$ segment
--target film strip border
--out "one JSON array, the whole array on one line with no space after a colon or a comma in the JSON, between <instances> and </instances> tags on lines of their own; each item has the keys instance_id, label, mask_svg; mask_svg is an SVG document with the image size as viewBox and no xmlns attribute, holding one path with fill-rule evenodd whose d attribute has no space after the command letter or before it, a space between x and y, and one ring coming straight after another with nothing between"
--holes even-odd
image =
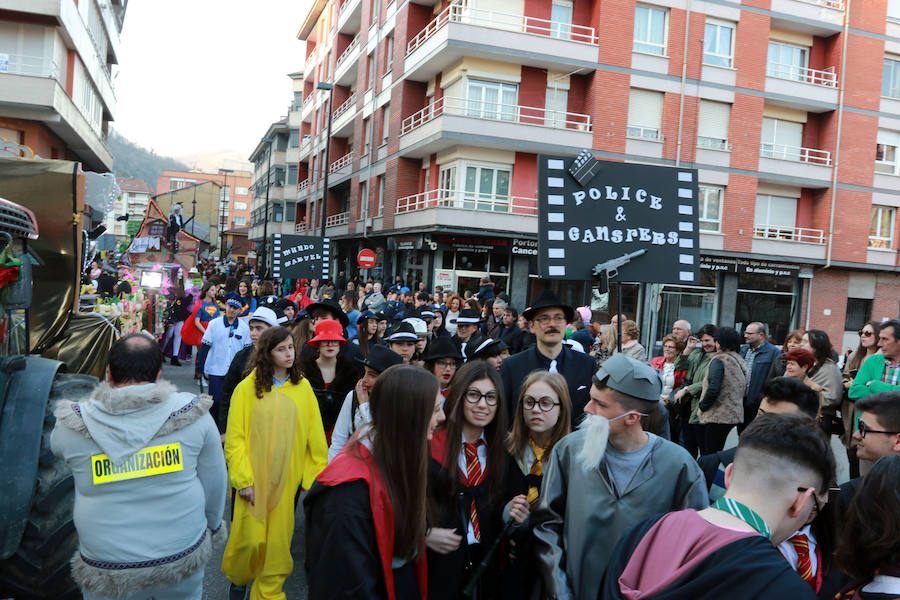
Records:
<instances>
[{"instance_id":1,"label":"film strip border","mask_svg":"<svg viewBox=\"0 0 900 600\"><path fill-rule=\"evenodd\" d=\"M565 230L553 228L565 223L565 216L563 212L554 212L554 207L561 209L565 204L564 190L566 169L564 160L549 158L546 162L547 184L549 192L547 196L548 209L547 214L548 225L547 234L546 256L549 276L558 277L566 277L566 249L562 247L565 242ZM677 175L678 183L678 215L689 219L693 214L697 200L694 196L693 171L679 171ZM698 242L697 235L692 220L678 221L679 248L692 250ZM679 282L698 282L696 263L694 253L679 253L679 264L691 269L679 271ZM578 164L576 170L579 175L592 175L594 163L585 159L582 153L576 160ZM558 242L560 246L554 247L554 242Z\"/></svg>"},{"instance_id":2,"label":"film strip border","mask_svg":"<svg viewBox=\"0 0 900 600\"><path fill-rule=\"evenodd\" d=\"M272 263L272 276L276 278L281 278L282 256L282 234L273 234ZM322 261L321 271L323 279L329 277L330 253L330 238L323 238Z\"/></svg>"}]
</instances>

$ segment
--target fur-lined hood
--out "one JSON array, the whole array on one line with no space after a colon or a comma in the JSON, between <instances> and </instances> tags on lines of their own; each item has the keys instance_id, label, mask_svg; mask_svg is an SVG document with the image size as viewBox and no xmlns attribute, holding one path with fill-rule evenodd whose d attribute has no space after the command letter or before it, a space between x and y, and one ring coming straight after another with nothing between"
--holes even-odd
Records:
<instances>
[{"instance_id":1,"label":"fur-lined hood","mask_svg":"<svg viewBox=\"0 0 900 600\"><path fill-rule=\"evenodd\" d=\"M188 426L207 414L213 399L207 395L198 396L188 393L180 393L167 381L161 380L155 383L112 388L107 382L100 383L89 400L78 402L60 401L54 411L58 423L95 441L109 457L113 464L119 464L136 452L145 447L151 439L163 436Z\"/></svg>"}]
</instances>

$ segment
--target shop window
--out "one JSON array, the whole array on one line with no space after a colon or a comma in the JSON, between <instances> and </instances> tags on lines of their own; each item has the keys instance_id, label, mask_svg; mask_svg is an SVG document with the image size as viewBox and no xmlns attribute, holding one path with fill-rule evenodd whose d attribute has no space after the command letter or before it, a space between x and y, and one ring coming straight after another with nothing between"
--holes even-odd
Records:
<instances>
[{"instance_id":1,"label":"shop window","mask_svg":"<svg viewBox=\"0 0 900 600\"><path fill-rule=\"evenodd\" d=\"M509 212L509 189L511 174L511 168L494 168L475 165L477 166L466 166L465 193L463 208L499 212Z\"/></svg>"},{"instance_id":2,"label":"shop window","mask_svg":"<svg viewBox=\"0 0 900 600\"><path fill-rule=\"evenodd\" d=\"M885 97L900 99L900 58L896 57L885 57L884 61L882 85L882 90L881 95Z\"/></svg>"},{"instance_id":3,"label":"shop window","mask_svg":"<svg viewBox=\"0 0 900 600\"><path fill-rule=\"evenodd\" d=\"M872 206L868 248L889 249L893 248L893 235L896 209L892 207L878 206Z\"/></svg>"},{"instance_id":4,"label":"shop window","mask_svg":"<svg viewBox=\"0 0 900 600\"><path fill-rule=\"evenodd\" d=\"M900 132L883 130L879 130L877 138L875 172L890 174L894 175L898 174L898 170L897 151L900 146Z\"/></svg>"},{"instance_id":5,"label":"shop window","mask_svg":"<svg viewBox=\"0 0 900 600\"><path fill-rule=\"evenodd\" d=\"M858 331L862 329L864 325L871 320L872 307L873 299L848 298L845 319L844 331Z\"/></svg>"},{"instance_id":6,"label":"shop window","mask_svg":"<svg viewBox=\"0 0 900 600\"><path fill-rule=\"evenodd\" d=\"M757 321L767 324L770 340L777 344L783 343L785 336L793 327L797 309L797 301L794 283L796 279L792 277L742 273L738 275L738 289L735 316L736 323L743 327L748 323Z\"/></svg>"},{"instance_id":7,"label":"shop window","mask_svg":"<svg viewBox=\"0 0 900 600\"><path fill-rule=\"evenodd\" d=\"M766 72L767 76L804 82L808 80L807 71L808 64L809 48L769 40L768 46L767 67Z\"/></svg>"},{"instance_id":8,"label":"shop window","mask_svg":"<svg viewBox=\"0 0 900 600\"><path fill-rule=\"evenodd\" d=\"M657 141L662 141L661 131L661 118L664 94L660 92L637 89L630 89L627 128L627 137L639 139L645 139Z\"/></svg>"},{"instance_id":9,"label":"shop window","mask_svg":"<svg viewBox=\"0 0 900 600\"><path fill-rule=\"evenodd\" d=\"M717 232L721 231L721 210L724 192L724 188L716 186L699 185L699 202L698 215L699 227L701 231L708 231Z\"/></svg>"},{"instance_id":10,"label":"shop window","mask_svg":"<svg viewBox=\"0 0 900 600\"><path fill-rule=\"evenodd\" d=\"M499 120L514 121L516 116L517 92L517 84L512 84L469 79L467 87L466 115L472 117Z\"/></svg>"},{"instance_id":11,"label":"shop window","mask_svg":"<svg viewBox=\"0 0 900 600\"><path fill-rule=\"evenodd\" d=\"M703 60L705 64L731 68L733 64L733 56L735 27L734 23L712 19L708 19L705 25Z\"/></svg>"},{"instance_id":12,"label":"shop window","mask_svg":"<svg viewBox=\"0 0 900 600\"><path fill-rule=\"evenodd\" d=\"M638 5L635 9L635 18L633 42L633 51L659 55L666 55L666 32L667 10L659 8Z\"/></svg>"}]
</instances>

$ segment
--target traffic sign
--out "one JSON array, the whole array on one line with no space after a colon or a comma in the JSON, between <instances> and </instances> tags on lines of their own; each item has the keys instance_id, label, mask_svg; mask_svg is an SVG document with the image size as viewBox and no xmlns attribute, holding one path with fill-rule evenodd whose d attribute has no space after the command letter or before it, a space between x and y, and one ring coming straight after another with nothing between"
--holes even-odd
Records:
<instances>
[{"instance_id":1,"label":"traffic sign","mask_svg":"<svg viewBox=\"0 0 900 600\"><path fill-rule=\"evenodd\" d=\"M357 257L358 263L361 268L370 268L374 266L376 262L376 255L374 251L370 249L364 249L359 252Z\"/></svg>"}]
</instances>

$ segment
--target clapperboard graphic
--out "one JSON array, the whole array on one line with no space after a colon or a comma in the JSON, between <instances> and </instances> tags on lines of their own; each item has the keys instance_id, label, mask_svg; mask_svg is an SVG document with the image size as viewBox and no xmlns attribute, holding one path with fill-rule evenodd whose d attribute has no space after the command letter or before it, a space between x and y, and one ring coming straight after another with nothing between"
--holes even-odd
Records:
<instances>
[{"instance_id":1,"label":"clapperboard graphic","mask_svg":"<svg viewBox=\"0 0 900 600\"><path fill-rule=\"evenodd\" d=\"M307 236L274 234L272 245L272 277L283 279L316 278L329 278L330 246L330 239L316 236Z\"/></svg>"},{"instance_id":2,"label":"clapperboard graphic","mask_svg":"<svg viewBox=\"0 0 900 600\"><path fill-rule=\"evenodd\" d=\"M597 160L587 149L576 157L538 156L539 236L539 270L542 277L572 280L593 280L595 265L644 249L644 253L618 268L617 280L630 282L691 284L699 282L699 237L697 215L697 170Z\"/></svg>"}]
</instances>

